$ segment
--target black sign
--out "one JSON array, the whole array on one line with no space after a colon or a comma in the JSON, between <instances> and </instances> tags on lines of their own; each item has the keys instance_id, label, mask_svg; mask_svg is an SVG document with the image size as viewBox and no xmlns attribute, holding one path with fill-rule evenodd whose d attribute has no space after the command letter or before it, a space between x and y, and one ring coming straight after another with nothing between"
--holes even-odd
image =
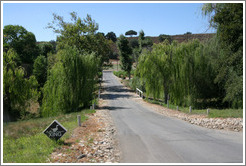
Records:
<instances>
[{"instance_id":1,"label":"black sign","mask_svg":"<svg viewBox=\"0 0 246 166\"><path fill-rule=\"evenodd\" d=\"M54 139L57 141L59 139L65 134L67 130L57 121L55 119L44 131L43 133L47 135L49 138Z\"/></svg>"}]
</instances>

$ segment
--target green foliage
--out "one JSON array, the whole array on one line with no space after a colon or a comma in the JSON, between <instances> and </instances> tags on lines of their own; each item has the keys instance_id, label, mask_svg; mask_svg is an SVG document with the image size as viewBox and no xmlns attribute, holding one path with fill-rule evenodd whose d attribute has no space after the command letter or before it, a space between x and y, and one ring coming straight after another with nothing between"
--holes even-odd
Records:
<instances>
[{"instance_id":1,"label":"green foliage","mask_svg":"<svg viewBox=\"0 0 246 166\"><path fill-rule=\"evenodd\" d=\"M111 50L110 45L110 41L106 39L105 38L101 33L95 33L98 29L98 24L93 20L89 14L85 19L82 19L76 15L78 14L74 12L72 12L71 14L70 12L72 22L65 22L63 18L63 17L53 14L53 22L48 24L48 28L52 28L54 32L59 34L60 35L57 39L57 49L64 49L67 45L76 47L81 54L85 52L90 53L94 52L96 57L100 58L100 67L102 66L103 62L107 62L109 59L110 52Z\"/></svg>"},{"instance_id":2,"label":"green foliage","mask_svg":"<svg viewBox=\"0 0 246 166\"><path fill-rule=\"evenodd\" d=\"M150 48L153 44L153 42L150 38L146 37L148 38L144 38L146 39L142 41L142 47Z\"/></svg>"},{"instance_id":3,"label":"green foliage","mask_svg":"<svg viewBox=\"0 0 246 166\"><path fill-rule=\"evenodd\" d=\"M133 30L130 30L126 32L125 35L131 35L129 36L136 35L137 35L137 32Z\"/></svg>"},{"instance_id":4,"label":"green foliage","mask_svg":"<svg viewBox=\"0 0 246 166\"><path fill-rule=\"evenodd\" d=\"M203 4L203 13L210 16L210 26L217 28L217 48L215 51L218 55L214 60L214 67L217 73L216 77L215 82L219 83L224 89L225 93L223 96L223 101L229 103L231 107L238 108L242 108L243 104L243 3L228 3L224 4Z\"/></svg>"},{"instance_id":5,"label":"green foliage","mask_svg":"<svg viewBox=\"0 0 246 166\"><path fill-rule=\"evenodd\" d=\"M132 55L132 50L127 39L127 38L122 35L121 34L117 42L117 46L119 50L120 57L121 67L124 71L128 72L129 76L129 80L130 78L130 72L132 68L132 58L131 53Z\"/></svg>"},{"instance_id":6,"label":"green foliage","mask_svg":"<svg viewBox=\"0 0 246 166\"><path fill-rule=\"evenodd\" d=\"M171 43L166 40L162 47L159 45L154 45L151 52L142 53L139 59L139 63L135 77L140 78L140 85L146 88L146 95L151 95L155 98L163 96L158 91L165 92L165 88L161 88L161 84L163 84L162 77L171 82L172 83L167 84L166 89L170 95L170 101L174 103L174 104L187 106L191 105L198 108L204 108L209 106L218 107L225 107L242 108L243 104L243 44L243 3L237 3L231 4L229 3L223 4L204 4L203 9L203 13L210 16L210 25L215 28L217 28L217 36L214 38L202 44L197 41L190 41L186 43L178 44L172 44L172 48L167 46ZM166 57L171 57L169 62L162 61L157 57ZM143 43L140 39L140 48L143 48ZM165 73L170 73L164 77ZM159 66L157 62L161 62ZM192 33L185 33L188 35Z\"/></svg>"},{"instance_id":7,"label":"green foliage","mask_svg":"<svg viewBox=\"0 0 246 166\"><path fill-rule=\"evenodd\" d=\"M57 54L48 53L47 58L48 71L52 69L52 68L55 64L56 63L58 62Z\"/></svg>"},{"instance_id":8,"label":"green foliage","mask_svg":"<svg viewBox=\"0 0 246 166\"><path fill-rule=\"evenodd\" d=\"M142 52L144 48L149 48L153 45L153 41L149 38L146 38L143 30L142 29L139 33L138 39L139 47L139 53L141 53Z\"/></svg>"},{"instance_id":9,"label":"green foliage","mask_svg":"<svg viewBox=\"0 0 246 166\"><path fill-rule=\"evenodd\" d=\"M115 43L117 41L116 34L113 32L108 32L105 37L107 38L105 39L111 40Z\"/></svg>"},{"instance_id":10,"label":"green foliage","mask_svg":"<svg viewBox=\"0 0 246 166\"><path fill-rule=\"evenodd\" d=\"M160 34L159 37L158 37L160 42L162 42L166 40L168 40L170 44L172 41L172 39L170 35L162 34Z\"/></svg>"},{"instance_id":11,"label":"green foliage","mask_svg":"<svg viewBox=\"0 0 246 166\"><path fill-rule=\"evenodd\" d=\"M184 35L189 35L193 33L191 32L188 32L184 33Z\"/></svg>"},{"instance_id":12,"label":"green foliage","mask_svg":"<svg viewBox=\"0 0 246 166\"><path fill-rule=\"evenodd\" d=\"M75 111L81 107L85 107L89 106L90 102L93 98L93 93L95 90L96 78L98 71L99 60L95 56L94 54L81 54L76 48L66 47L66 49L59 51L57 55L59 60L52 68L49 73L47 81L44 86L44 95L42 109L42 116L52 116L57 115L61 113L65 113Z\"/></svg>"},{"instance_id":13,"label":"green foliage","mask_svg":"<svg viewBox=\"0 0 246 166\"><path fill-rule=\"evenodd\" d=\"M167 40L162 43L156 44L152 47L152 51L145 51L140 57L135 76L140 79L140 85L138 82L138 86L145 86L141 89L146 89L146 93L147 97L151 96L155 99L163 97L166 104L169 96L170 96L170 101L175 104L187 106L191 105L195 107L206 107L210 103L212 103L212 99L217 100L218 96L216 92L218 90L218 86L214 82L215 77L215 73L208 57L204 56L206 50L201 43L196 40L186 43L178 44L174 41L171 45Z\"/></svg>"},{"instance_id":14,"label":"green foliage","mask_svg":"<svg viewBox=\"0 0 246 166\"><path fill-rule=\"evenodd\" d=\"M122 70L118 71L113 71L113 74L120 78L125 79L127 77L128 73L125 71Z\"/></svg>"},{"instance_id":15,"label":"green foliage","mask_svg":"<svg viewBox=\"0 0 246 166\"><path fill-rule=\"evenodd\" d=\"M33 72L33 74L36 78L41 88L42 86L43 88L43 86L45 83L47 79L47 70L48 66L47 62L47 58L44 57L46 56L41 55L39 56L38 56L34 62L33 69L34 67Z\"/></svg>"},{"instance_id":16,"label":"green foliage","mask_svg":"<svg viewBox=\"0 0 246 166\"><path fill-rule=\"evenodd\" d=\"M139 47L139 51L141 54L143 47L143 42L145 39L145 35L143 30L142 29L139 33L138 39Z\"/></svg>"},{"instance_id":17,"label":"green foliage","mask_svg":"<svg viewBox=\"0 0 246 166\"><path fill-rule=\"evenodd\" d=\"M139 76L141 80L141 82L145 82L145 87L148 97L151 93L155 99L160 97L160 92L164 90L165 101L166 103L169 89L169 86L171 82L170 76L171 76L172 54L172 49L173 45L170 45L163 43L159 44L154 44L152 52L148 51L141 55L139 60L139 64L137 67L137 76Z\"/></svg>"},{"instance_id":18,"label":"green foliage","mask_svg":"<svg viewBox=\"0 0 246 166\"><path fill-rule=\"evenodd\" d=\"M47 54L50 53L55 53L55 50L54 45L53 45L49 42L42 42L44 43L40 43L38 46L40 50L40 54L46 57L47 59Z\"/></svg>"},{"instance_id":19,"label":"green foliage","mask_svg":"<svg viewBox=\"0 0 246 166\"><path fill-rule=\"evenodd\" d=\"M175 67L175 71L179 71L175 75L174 79L180 83L180 85L175 84L173 87L175 93L172 94L177 97L176 103L180 103L183 99L183 96L185 96L185 105L187 106L192 105L196 107L204 107L208 106L209 102L213 98L218 98L216 91L218 91L218 86L214 82L215 76L215 72L213 69L207 56L204 55L207 50L203 48L203 45L197 41L191 41L187 43L183 43L177 48L174 62L178 62ZM181 95L179 94L181 91Z\"/></svg>"},{"instance_id":20,"label":"green foliage","mask_svg":"<svg viewBox=\"0 0 246 166\"><path fill-rule=\"evenodd\" d=\"M19 56L21 63L25 63L32 64L34 60L35 60L39 53L39 50L37 46L36 45L36 39L34 34L30 32L27 31L24 27L17 25L5 25L3 31L3 41L4 51L7 52L12 47Z\"/></svg>"},{"instance_id":21,"label":"green foliage","mask_svg":"<svg viewBox=\"0 0 246 166\"><path fill-rule=\"evenodd\" d=\"M6 54L4 51L3 58L3 93L4 109L10 112L16 119L23 118L28 115L27 108L29 107L30 101L36 102L39 95L37 91L38 82L34 76L28 77L30 78L25 78L25 73L24 69L16 64L16 59L18 59L18 54L14 51L11 48Z\"/></svg>"},{"instance_id":22,"label":"green foliage","mask_svg":"<svg viewBox=\"0 0 246 166\"><path fill-rule=\"evenodd\" d=\"M111 52L109 56L109 59L115 59L115 61L118 57L118 53L116 52Z\"/></svg>"},{"instance_id":23,"label":"green foliage","mask_svg":"<svg viewBox=\"0 0 246 166\"><path fill-rule=\"evenodd\" d=\"M131 48L135 49L133 48L138 48L139 47L138 40L136 39L131 39L129 43L131 47Z\"/></svg>"},{"instance_id":24,"label":"green foliage","mask_svg":"<svg viewBox=\"0 0 246 166\"><path fill-rule=\"evenodd\" d=\"M133 49L133 55L134 63L135 61L138 65L138 59L140 54L139 49L140 48L137 48Z\"/></svg>"}]
</instances>

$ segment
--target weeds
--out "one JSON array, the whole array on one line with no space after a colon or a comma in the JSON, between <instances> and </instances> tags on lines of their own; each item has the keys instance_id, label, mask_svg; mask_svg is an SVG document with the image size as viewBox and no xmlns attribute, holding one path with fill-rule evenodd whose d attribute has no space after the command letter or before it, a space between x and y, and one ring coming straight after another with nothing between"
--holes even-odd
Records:
<instances>
[{"instance_id":1,"label":"weeds","mask_svg":"<svg viewBox=\"0 0 246 166\"><path fill-rule=\"evenodd\" d=\"M73 113L60 115L55 117L41 118L34 119L30 120L17 122L13 122L6 124L4 124L3 129L3 163L42 163L47 162L47 159L54 149L60 147L64 144L64 140L70 137L73 131L77 125L77 115L81 115L81 120L82 122L87 119L86 114L95 113L95 110L82 110L84 111ZM58 120L67 130L67 133L59 140L57 142L48 138L43 132L45 129L54 119Z\"/></svg>"}]
</instances>

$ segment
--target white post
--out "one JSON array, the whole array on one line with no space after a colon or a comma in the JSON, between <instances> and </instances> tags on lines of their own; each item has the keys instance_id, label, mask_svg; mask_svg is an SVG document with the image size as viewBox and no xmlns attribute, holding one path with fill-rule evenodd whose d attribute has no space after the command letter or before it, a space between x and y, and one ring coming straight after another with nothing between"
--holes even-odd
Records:
<instances>
[{"instance_id":1,"label":"white post","mask_svg":"<svg viewBox=\"0 0 246 166\"><path fill-rule=\"evenodd\" d=\"M77 115L78 126L81 126L81 116L79 115Z\"/></svg>"},{"instance_id":2,"label":"white post","mask_svg":"<svg viewBox=\"0 0 246 166\"><path fill-rule=\"evenodd\" d=\"M179 106L177 106L177 111L179 111Z\"/></svg>"},{"instance_id":3,"label":"white post","mask_svg":"<svg viewBox=\"0 0 246 166\"><path fill-rule=\"evenodd\" d=\"M169 100L167 100L167 106L169 109Z\"/></svg>"},{"instance_id":4,"label":"white post","mask_svg":"<svg viewBox=\"0 0 246 166\"><path fill-rule=\"evenodd\" d=\"M189 113L192 113L192 107L190 105L189 109Z\"/></svg>"},{"instance_id":5,"label":"white post","mask_svg":"<svg viewBox=\"0 0 246 166\"><path fill-rule=\"evenodd\" d=\"M208 108L207 111L207 115L209 115L210 110Z\"/></svg>"}]
</instances>

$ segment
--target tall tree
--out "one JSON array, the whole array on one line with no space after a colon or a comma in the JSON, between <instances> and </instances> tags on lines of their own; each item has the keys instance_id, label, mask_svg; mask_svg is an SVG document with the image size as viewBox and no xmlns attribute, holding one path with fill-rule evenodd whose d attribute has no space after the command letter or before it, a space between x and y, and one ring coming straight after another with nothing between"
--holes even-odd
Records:
<instances>
[{"instance_id":1,"label":"tall tree","mask_svg":"<svg viewBox=\"0 0 246 166\"><path fill-rule=\"evenodd\" d=\"M93 93L96 87L96 76L98 72L99 58L96 58L94 54L86 54L88 53L81 54L77 48L73 47L66 46L66 49L59 50L57 54L58 60L54 65L49 72L48 78L44 86L44 93L42 109L42 116L52 116L57 115L61 113L65 113L69 112L76 111L82 107L89 107L90 102L93 98Z\"/></svg>"},{"instance_id":2,"label":"tall tree","mask_svg":"<svg viewBox=\"0 0 246 166\"><path fill-rule=\"evenodd\" d=\"M221 55L216 59L217 63L217 72L218 74L215 80L217 82L224 86L226 93L224 101L229 102L236 107L242 107L243 91L243 30L243 3L227 3L223 4L217 3L219 4L203 4L203 13L210 16L210 25L217 29L217 36L219 41L220 49L224 51L220 51Z\"/></svg>"},{"instance_id":3,"label":"tall tree","mask_svg":"<svg viewBox=\"0 0 246 166\"><path fill-rule=\"evenodd\" d=\"M24 27L17 25L5 25L3 31L3 36L4 34L3 41L4 51L6 52L11 48L13 48L18 55L22 64L32 64L33 62L39 54L39 50L36 44L36 39L34 34L30 32L27 31Z\"/></svg>"},{"instance_id":4,"label":"tall tree","mask_svg":"<svg viewBox=\"0 0 246 166\"><path fill-rule=\"evenodd\" d=\"M114 32L108 32L105 37L107 38L105 39L112 40L114 42L118 41L117 40L116 35Z\"/></svg>"},{"instance_id":5,"label":"tall tree","mask_svg":"<svg viewBox=\"0 0 246 166\"><path fill-rule=\"evenodd\" d=\"M70 13L72 22L65 22L63 18L63 17L53 14L53 22L48 24L48 28L52 28L54 32L60 34L60 35L57 39L57 48L60 49L64 49L67 45L71 46L71 45L76 47L79 51L81 53L87 52L89 54L93 52L95 53L95 55L101 59L101 64L100 62L101 66L106 59L107 62L110 52L110 47L109 43L102 34L98 33L99 34L96 33L98 29L98 24L92 19L90 15L86 15L88 16L82 20L75 12L71 12L73 13Z\"/></svg>"},{"instance_id":6,"label":"tall tree","mask_svg":"<svg viewBox=\"0 0 246 166\"><path fill-rule=\"evenodd\" d=\"M138 41L139 45L139 51L141 54L143 46L143 42L145 39L145 34L143 30L142 29L139 33Z\"/></svg>"},{"instance_id":7,"label":"tall tree","mask_svg":"<svg viewBox=\"0 0 246 166\"><path fill-rule=\"evenodd\" d=\"M131 72L130 74L132 67L132 62L133 64L132 57L132 50L126 37L122 35L121 34L117 42L117 46L119 50L121 64L121 68L125 71L128 72L129 78L130 80L131 76Z\"/></svg>"}]
</instances>

